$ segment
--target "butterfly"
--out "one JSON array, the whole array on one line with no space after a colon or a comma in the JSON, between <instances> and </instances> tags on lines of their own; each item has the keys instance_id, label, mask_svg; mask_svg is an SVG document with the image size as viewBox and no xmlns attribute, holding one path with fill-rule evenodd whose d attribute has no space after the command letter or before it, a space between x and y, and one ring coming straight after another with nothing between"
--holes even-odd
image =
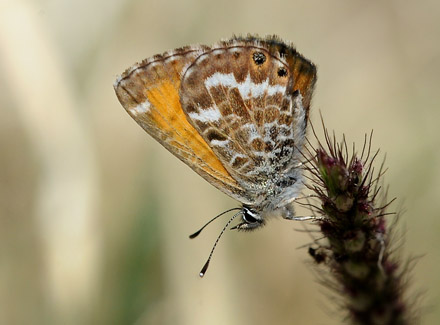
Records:
<instances>
[{"instance_id":1,"label":"butterfly","mask_svg":"<svg viewBox=\"0 0 440 325\"><path fill-rule=\"evenodd\" d=\"M282 41L277 36L261 37L249 35L245 37L234 37L211 46L186 46L147 59L129 68L116 80L114 87L119 101L131 117L148 133L168 150L218 189L241 203L239 210L229 221L216 241L206 264L200 275L204 275L215 247L222 233L237 216L242 216L242 221L232 229L249 230L260 228L270 216L280 216L286 219L295 219L293 202L298 196L303 184L301 164L301 151L304 145L311 99L316 79L316 66L297 52L293 46ZM191 237L196 236L214 218Z\"/></svg>"}]
</instances>

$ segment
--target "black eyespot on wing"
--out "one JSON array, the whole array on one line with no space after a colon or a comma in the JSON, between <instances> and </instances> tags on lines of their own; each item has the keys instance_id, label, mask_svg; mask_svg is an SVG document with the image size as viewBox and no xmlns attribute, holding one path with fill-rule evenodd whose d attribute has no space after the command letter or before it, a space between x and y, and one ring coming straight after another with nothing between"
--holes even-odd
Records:
<instances>
[{"instance_id":1,"label":"black eyespot on wing","mask_svg":"<svg viewBox=\"0 0 440 325\"><path fill-rule=\"evenodd\" d=\"M277 73L279 77L283 77L287 76L287 70L284 68L280 68Z\"/></svg>"},{"instance_id":2,"label":"black eyespot on wing","mask_svg":"<svg viewBox=\"0 0 440 325\"><path fill-rule=\"evenodd\" d=\"M253 59L254 61L257 65L261 65L266 61L266 57L263 53L259 52L255 52L253 55Z\"/></svg>"}]
</instances>

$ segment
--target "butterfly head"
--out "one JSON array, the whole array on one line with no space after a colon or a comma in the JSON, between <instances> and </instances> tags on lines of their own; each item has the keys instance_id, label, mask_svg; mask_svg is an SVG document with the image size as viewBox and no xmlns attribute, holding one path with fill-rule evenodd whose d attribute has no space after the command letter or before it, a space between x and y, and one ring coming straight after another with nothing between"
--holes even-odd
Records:
<instances>
[{"instance_id":1,"label":"butterfly head","mask_svg":"<svg viewBox=\"0 0 440 325\"><path fill-rule=\"evenodd\" d=\"M273 216L277 216L286 219L291 219L295 217L294 207L292 202L285 202L284 206L274 207L270 205L265 207L257 207L243 206L241 212L241 222L232 228L230 229L234 229L246 231L251 231L260 228L265 225L267 219Z\"/></svg>"},{"instance_id":2,"label":"butterfly head","mask_svg":"<svg viewBox=\"0 0 440 325\"><path fill-rule=\"evenodd\" d=\"M242 208L242 222L232 228L233 229L248 231L256 229L262 227L265 223L264 219L261 214L256 210L252 208L244 206Z\"/></svg>"}]
</instances>

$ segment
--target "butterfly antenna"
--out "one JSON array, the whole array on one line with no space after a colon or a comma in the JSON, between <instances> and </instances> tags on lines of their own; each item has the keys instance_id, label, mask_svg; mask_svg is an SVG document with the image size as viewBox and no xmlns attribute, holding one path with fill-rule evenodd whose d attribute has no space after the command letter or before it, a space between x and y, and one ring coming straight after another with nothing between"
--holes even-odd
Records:
<instances>
[{"instance_id":1,"label":"butterfly antenna","mask_svg":"<svg viewBox=\"0 0 440 325\"><path fill-rule=\"evenodd\" d=\"M241 208L233 208L228 210L227 210L221 213L213 218L209 221L202 227L196 232L190 235L189 238L191 239L195 238L200 234L202 230L212 222L223 215L229 212L236 210L241 210Z\"/></svg>"},{"instance_id":2,"label":"butterfly antenna","mask_svg":"<svg viewBox=\"0 0 440 325\"><path fill-rule=\"evenodd\" d=\"M200 277L203 277L205 274L207 270L214 251L221 237L225 231L231 223L235 218L244 213L241 211L237 213L226 223L226 224L217 238L212 248L208 258L206 262L201 270L199 274Z\"/></svg>"}]
</instances>

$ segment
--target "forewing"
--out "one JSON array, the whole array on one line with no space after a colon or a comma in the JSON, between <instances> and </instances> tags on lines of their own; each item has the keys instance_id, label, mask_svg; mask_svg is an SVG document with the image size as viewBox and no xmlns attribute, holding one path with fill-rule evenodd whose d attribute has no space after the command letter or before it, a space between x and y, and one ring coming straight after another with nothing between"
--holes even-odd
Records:
<instances>
[{"instance_id":1,"label":"forewing","mask_svg":"<svg viewBox=\"0 0 440 325\"><path fill-rule=\"evenodd\" d=\"M218 159L216 155L199 133L188 121L179 100L179 93L182 71L187 67L199 56L205 52L206 48L184 48L152 58L134 66L125 72L115 83L115 90L119 100L130 116L148 133L173 154L189 166L209 182L225 193L239 200L244 201L244 194L242 189L236 181L223 166L222 162Z\"/></svg>"}]
</instances>

